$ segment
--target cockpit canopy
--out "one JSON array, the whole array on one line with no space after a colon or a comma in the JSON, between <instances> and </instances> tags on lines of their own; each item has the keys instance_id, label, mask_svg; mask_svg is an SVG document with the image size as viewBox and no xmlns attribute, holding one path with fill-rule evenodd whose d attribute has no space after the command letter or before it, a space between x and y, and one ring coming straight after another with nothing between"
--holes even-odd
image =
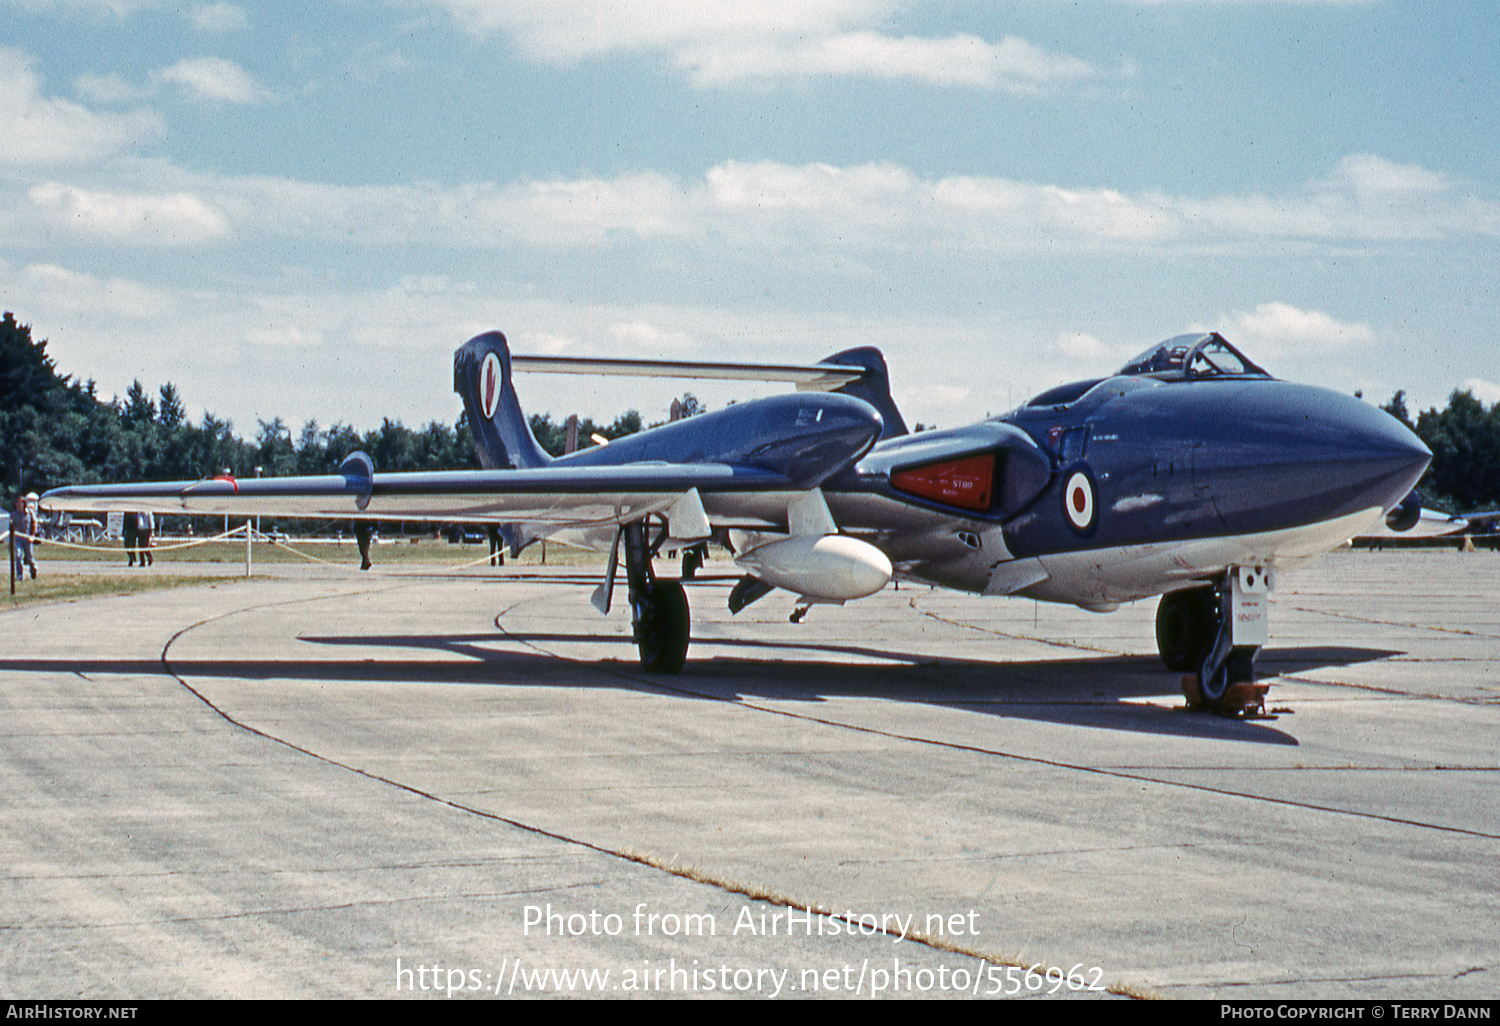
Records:
<instances>
[{"instance_id":1,"label":"cockpit canopy","mask_svg":"<svg viewBox=\"0 0 1500 1026\"><path fill-rule=\"evenodd\" d=\"M1127 363L1117 374L1127 376L1149 376L1163 380L1188 380L1227 377L1271 377L1266 371L1253 363L1218 333L1189 334L1173 337L1145 351Z\"/></svg>"},{"instance_id":2,"label":"cockpit canopy","mask_svg":"<svg viewBox=\"0 0 1500 1026\"><path fill-rule=\"evenodd\" d=\"M1178 335L1156 345L1137 356L1111 377L1072 382L1054 387L1034 397L1025 404L1025 410L1047 409L1058 410L1089 402L1089 397L1127 389L1153 387L1156 382L1172 382L1216 380L1271 379L1266 371L1253 363L1218 333ZM1148 378L1154 381L1122 381L1122 378Z\"/></svg>"}]
</instances>

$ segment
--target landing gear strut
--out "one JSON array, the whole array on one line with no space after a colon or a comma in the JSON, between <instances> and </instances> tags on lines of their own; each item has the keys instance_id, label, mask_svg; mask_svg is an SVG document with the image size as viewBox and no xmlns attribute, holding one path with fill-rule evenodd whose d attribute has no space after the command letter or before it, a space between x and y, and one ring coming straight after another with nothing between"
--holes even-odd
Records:
<instances>
[{"instance_id":1,"label":"landing gear strut","mask_svg":"<svg viewBox=\"0 0 1500 1026\"><path fill-rule=\"evenodd\" d=\"M1183 690L1191 708L1209 710L1228 716L1242 716L1262 708L1266 686L1255 684L1254 663L1259 644L1235 644L1233 576L1238 570L1233 567L1225 577L1208 587L1164 594L1157 611L1156 628L1159 653L1167 668L1186 672L1182 678Z\"/></svg>"},{"instance_id":2,"label":"landing gear strut","mask_svg":"<svg viewBox=\"0 0 1500 1026\"><path fill-rule=\"evenodd\" d=\"M648 671L660 673L677 673L684 664L690 636L690 616L685 591L678 581L656 579L651 566L652 551L644 520L623 526L622 539L624 545L629 599L633 616L633 636L638 648L641 664Z\"/></svg>"},{"instance_id":3,"label":"landing gear strut","mask_svg":"<svg viewBox=\"0 0 1500 1026\"><path fill-rule=\"evenodd\" d=\"M694 578L698 569L702 567L707 555L707 544L703 543L684 549L682 553L682 579L686 580Z\"/></svg>"}]
</instances>

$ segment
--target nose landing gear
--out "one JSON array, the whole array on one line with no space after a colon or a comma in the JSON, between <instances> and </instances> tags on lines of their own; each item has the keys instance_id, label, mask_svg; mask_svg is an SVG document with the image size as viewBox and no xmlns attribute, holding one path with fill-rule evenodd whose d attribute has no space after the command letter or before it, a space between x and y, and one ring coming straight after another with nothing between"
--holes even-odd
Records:
<instances>
[{"instance_id":1,"label":"nose landing gear","mask_svg":"<svg viewBox=\"0 0 1500 1026\"><path fill-rule=\"evenodd\" d=\"M1266 597L1270 587L1268 575L1259 567L1233 567L1211 586L1164 594L1157 610L1156 631L1160 656L1167 668L1184 672L1181 685L1190 708L1213 711L1226 717L1264 716L1264 697L1270 685L1255 683L1254 660L1266 637Z\"/></svg>"}]
</instances>

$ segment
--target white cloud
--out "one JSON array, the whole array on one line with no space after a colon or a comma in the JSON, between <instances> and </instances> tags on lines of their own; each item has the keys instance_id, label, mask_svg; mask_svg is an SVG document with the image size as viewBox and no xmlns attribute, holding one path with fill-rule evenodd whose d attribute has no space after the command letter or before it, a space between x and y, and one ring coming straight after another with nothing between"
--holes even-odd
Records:
<instances>
[{"instance_id":1,"label":"white cloud","mask_svg":"<svg viewBox=\"0 0 1500 1026\"><path fill-rule=\"evenodd\" d=\"M1474 235L1500 237L1500 205L1476 196L1444 176L1413 165L1400 165L1370 154L1353 154L1342 159L1329 179L1311 182L1302 194L1277 197L1252 196L1180 201L1177 205L1183 217L1204 229L1251 235L1339 239L1413 239Z\"/></svg>"},{"instance_id":2,"label":"white cloud","mask_svg":"<svg viewBox=\"0 0 1500 1026\"><path fill-rule=\"evenodd\" d=\"M632 347L653 351L664 349L673 349L680 350L694 346L697 342L689 334L679 331L664 330L647 322L637 320L628 322L619 322L611 324L605 329L607 335L615 341Z\"/></svg>"},{"instance_id":3,"label":"white cloud","mask_svg":"<svg viewBox=\"0 0 1500 1026\"><path fill-rule=\"evenodd\" d=\"M742 41L775 38L827 37L847 27L870 23L888 14L897 5L886 0L763 0L757 3L742 3L731 0L612 0L608 4L589 0L429 0L453 13L472 33L483 34L498 31L507 32L532 59L549 62L570 62L619 50L674 49L718 39Z\"/></svg>"},{"instance_id":4,"label":"white cloud","mask_svg":"<svg viewBox=\"0 0 1500 1026\"><path fill-rule=\"evenodd\" d=\"M193 245L225 237L228 233L228 225L224 215L196 196L185 192L154 195L96 192L51 182L35 186L27 191L27 197L38 212L45 229L119 243L144 244Z\"/></svg>"},{"instance_id":5,"label":"white cloud","mask_svg":"<svg viewBox=\"0 0 1500 1026\"><path fill-rule=\"evenodd\" d=\"M1352 154L1341 159L1331 180L1335 187L1346 186L1363 195L1422 194L1440 192L1448 188L1449 184L1445 176L1424 169L1416 165L1400 165L1370 154Z\"/></svg>"},{"instance_id":6,"label":"white cloud","mask_svg":"<svg viewBox=\"0 0 1500 1026\"><path fill-rule=\"evenodd\" d=\"M246 13L241 7L225 2L217 2L201 5L188 12L188 16L195 27L201 31L216 33L224 33L246 29L249 23Z\"/></svg>"},{"instance_id":7,"label":"white cloud","mask_svg":"<svg viewBox=\"0 0 1500 1026\"><path fill-rule=\"evenodd\" d=\"M244 334L245 340L256 346L275 348L303 348L320 345L325 341L322 331L309 330L293 325L286 326L248 329Z\"/></svg>"},{"instance_id":8,"label":"white cloud","mask_svg":"<svg viewBox=\"0 0 1500 1026\"><path fill-rule=\"evenodd\" d=\"M291 238L361 245L427 244L452 249L529 245L553 250L672 241L683 253L698 249L816 261L833 256L848 273L870 268L864 256L896 253L1007 253L1162 252L1236 249L1284 252L1288 243L1344 244L1354 241L1500 236L1500 206L1420 169L1399 169L1404 191L1383 187L1381 204L1365 205L1353 184L1339 190L1324 180L1284 196L1187 198L969 176L929 179L893 164L833 165L724 162L689 180L649 171L602 178L456 185L341 186L274 178L191 173L160 161L129 160L113 164L117 183L102 187L57 181L12 198L0 238L23 243L28 227L71 228L122 242L200 244L217 240ZM1359 341L1359 326L1287 320L1289 309L1270 304L1239 316L1246 331L1264 331L1268 337L1334 337ZM1420 206L1393 204L1389 197L1415 194Z\"/></svg>"},{"instance_id":9,"label":"white cloud","mask_svg":"<svg viewBox=\"0 0 1500 1026\"><path fill-rule=\"evenodd\" d=\"M268 101L273 95L237 64L218 57L203 57L183 60L169 67L153 72L153 80L177 85L185 94L197 99L238 104L253 104Z\"/></svg>"},{"instance_id":10,"label":"white cloud","mask_svg":"<svg viewBox=\"0 0 1500 1026\"><path fill-rule=\"evenodd\" d=\"M0 167L76 163L98 160L163 132L161 120L151 111L139 110L123 113L99 113L67 100L43 97L29 57L17 50L0 46Z\"/></svg>"},{"instance_id":11,"label":"white cloud","mask_svg":"<svg viewBox=\"0 0 1500 1026\"><path fill-rule=\"evenodd\" d=\"M104 279L51 264L25 266L19 276L21 288L5 291L23 294L28 304L43 310L62 308L88 311L94 316L106 319L147 322L155 317L178 313L171 297L160 291L133 281L117 278ZM139 330L139 324L129 330Z\"/></svg>"},{"instance_id":12,"label":"white cloud","mask_svg":"<svg viewBox=\"0 0 1500 1026\"><path fill-rule=\"evenodd\" d=\"M503 329L516 352L651 357L664 340L683 359L806 360L889 336L901 342L888 351L898 399L908 420L957 424L999 409L1014 367L1000 359L976 366L961 355L1015 335L1014 330L924 315L858 317L644 304L585 304L528 297L490 288L414 293L398 286L390 289L253 291L208 290L99 277L47 263L0 274L0 308L14 310L52 340L49 347L62 373L97 378L101 395L122 394L137 377L149 386L174 381L191 412L207 408L243 427L277 416L296 426L311 418L375 427L388 415L414 426L435 418L452 423L462 409L451 388L451 353L460 342L484 330ZM624 392L614 379L525 375L517 382L526 411L612 418L632 406L652 420L665 419L670 400L684 391L682 380L633 381ZM691 390L710 407L786 389L774 384L694 382Z\"/></svg>"},{"instance_id":13,"label":"white cloud","mask_svg":"<svg viewBox=\"0 0 1500 1026\"><path fill-rule=\"evenodd\" d=\"M1500 384L1478 378L1470 378L1463 381L1460 388L1471 392L1480 401L1487 404L1495 404L1500 403Z\"/></svg>"},{"instance_id":14,"label":"white cloud","mask_svg":"<svg viewBox=\"0 0 1500 1026\"><path fill-rule=\"evenodd\" d=\"M155 90L130 83L118 74L96 75L85 72L75 80L75 91L83 98L104 103L119 103L140 100L152 94Z\"/></svg>"},{"instance_id":15,"label":"white cloud","mask_svg":"<svg viewBox=\"0 0 1500 1026\"><path fill-rule=\"evenodd\" d=\"M1291 355L1306 356L1313 352L1326 352L1373 343L1376 339L1373 330L1366 324L1341 322L1323 311L1301 309L1286 303L1277 301L1260 304L1252 312L1238 311L1219 317L1219 328L1233 341L1241 341L1255 347L1256 352L1272 355Z\"/></svg>"},{"instance_id":16,"label":"white cloud","mask_svg":"<svg viewBox=\"0 0 1500 1026\"><path fill-rule=\"evenodd\" d=\"M1086 60L1045 51L1019 38L1007 37L996 44L964 32L941 38L886 35L875 30L904 4L898 0L678 0L616 0L603 4L588 0L428 0L452 12L472 33L504 32L521 52L536 62L565 64L617 52L662 51L698 85L716 85L807 76L830 76L916 80L941 85L1029 92L1094 76L1097 70Z\"/></svg>"},{"instance_id":17,"label":"white cloud","mask_svg":"<svg viewBox=\"0 0 1500 1026\"><path fill-rule=\"evenodd\" d=\"M139 11L156 5L157 0L10 0L14 5L26 10L35 11L61 11L69 13L79 13L93 17L108 16L121 20Z\"/></svg>"},{"instance_id":18,"label":"white cloud","mask_svg":"<svg viewBox=\"0 0 1500 1026\"><path fill-rule=\"evenodd\" d=\"M1063 356L1071 360L1104 361L1112 360L1116 356L1113 347L1107 346L1094 336L1079 332L1061 334L1054 343L1056 350Z\"/></svg>"},{"instance_id":19,"label":"white cloud","mask_svg":"<svg viewBox=\"0 0 1500 1026\"><path fill-rule=\"evenodd\" d=\"M79 95L97 102L112 103L143 99L157 94L164 84L174 86L183 94L193 99L238 104L257 104L273 99L274 95L237 64L220 58L205 57L179 61L171 66L153 71L146 82L137 85L114 73L105 75L83 74L75 81L75 89Z\"/></svg>"},{"instance_id":20,"label":"white cloud","mask_svg":"<svg viewBox=\"0 0 1500 1026\"><path fill-rule=\"evenodd\" d=\"M785 78L799 76L833 76L915 80L941 85L1028 92L1093 76L1096 70L1088 62L1075 58L1050 54L1019 38L1007 37L997 45L966 33L943 38L893 37L867 31L833 35L805 42L737 45L696 44L677 51L675 63L689 71L699 85L720 85L746 80Z\"/></svg>"}]
</instances>

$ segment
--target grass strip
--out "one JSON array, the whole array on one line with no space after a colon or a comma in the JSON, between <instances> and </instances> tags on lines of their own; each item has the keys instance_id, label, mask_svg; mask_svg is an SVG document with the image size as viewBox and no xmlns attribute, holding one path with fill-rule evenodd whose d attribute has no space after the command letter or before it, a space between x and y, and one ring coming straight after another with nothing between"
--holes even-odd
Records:
<instances>
[{"instance_id":1,"label":"grass strip","mask_svg":"<svg viewBox=\"0 0 1500 1026\"><path fill-rule=\"evenodd\" d=\"M48 574L43 567L43 573L36 579L17 580L15 595L9 594L7 585L0 584L0 610L42 603L71 602L95 598L126 595L147 591L205 584L229 583L243 578L219 576L184 576L170 575L108 576L96 574Z\"/></svg>"}]
</instances>

